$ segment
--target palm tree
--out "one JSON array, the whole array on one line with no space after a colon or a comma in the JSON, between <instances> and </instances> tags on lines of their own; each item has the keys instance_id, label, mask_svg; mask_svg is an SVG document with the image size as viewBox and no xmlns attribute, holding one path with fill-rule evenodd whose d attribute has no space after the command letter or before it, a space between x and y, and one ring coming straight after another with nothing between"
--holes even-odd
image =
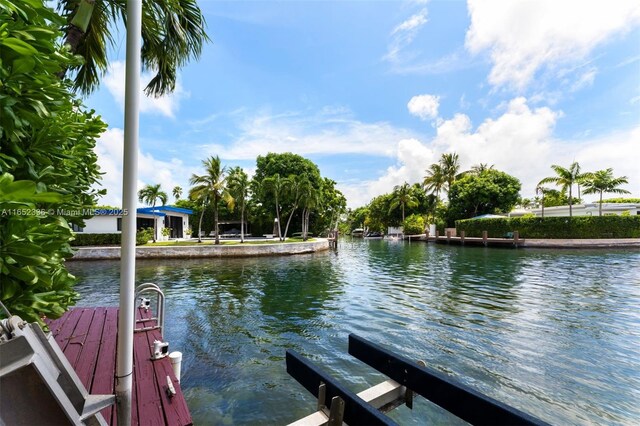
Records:
<instances>
[{"instance_id":1,"label":"palm tree","mask_svg":"<svg viewBox=\"0 0 640 426\"><path fill-rule=\"evenodd\" d=\"M302 231L303 241L308 240L308 235L310 220L310 215L313 209L315 209L321 203L322 191L316 188L307 181L302 185L300 203L303 208L302 219ZM332 222L333 217L330 222L330 228Z\"/></svg>"},{"instance_id":2,"label":"palm tree","mask_svg":"<svg viewBox=\"0 0 640 426\"><path fill-rule=\"evenodd\" d=\"M455 180L459 177L459 173L460 167L458 154L454 153L446 153L442 155L440 161L444 178L447 184L447 192L449 192L452 185Z\"/></svg>"},{"instance_id":3,"label":"palm tree","mask_svg":"<svg viewBox=\"0 0 640 426\"><path fill-rule=\"evenodd\" d=\"M204 199L205 195L213 204L214 218L215 245L220 244L218 225L218 209L220 201L224 201L230 206L234 205L233 197L229 193L226 186L226 175L225 177L226 168L221 167L220 157L215 156L202 161L205 171L205 175L199 175L193 174L190 180L190 184L194 185L190 191L191 196L196 199Z\"/></svg>"},{"instance_id":4,"label":"palm tree","mask_svg":"<svg viewBox=\"0 0 640 426\"><path fill-rule=\"evenodd\" d=\"M402 220L404 223L405 217L405 206L410 208L418 205L418 202L416 198L413 194L411 186L406 182L402 185L396 185L393 190L393 196L392 200L390 204L390 212L394 210L398 207L401 207L402 211Z\"/></svg>"},{"instance_id":5,"label":"palm tree","mask_svg":"<svg viewBox=\"0 0 640 426\"><path fill-rule=\"evenodd\" d=\"M199 220L198 231L198 243L202 243L202 227L203 217L207 206L208 206L209 202L208 193L193 194L191 190L188 197L197 203L201 206L201 211Z\"/></svg>"},{"instance_id":6,"label":"palm tree","mask_svg":"<svg viewBox=\"0 0 640 426\"><path fill-rule=\"evenodd\" d=\"M561 186L562 191L566 193L568 189L570 218L572 215L572 207L573 203L572 190L573 185L577 180L580 174L579 175L580 168L577 162L573 162L568 169L557 165L552 165L551 167L555 172L557 176L543 178L539 183L539 185L551 183Z\"/></svg>"},{"instance_id":7,"label":"palm tree","mask_svg":"<svg viewBox=\"0 0 640 426\"><path fill-rule=\"evenodd\" d=\"M544 218L544 198L545 194L548 190L549 189L542 186L542 182L540 182L536 187L536 195L541 193L541 217Z\"/></svg>"},{"instance_id":8,"label":"palm tree","mask_svg":"<svg viewBox=\"0 0 640 426\"><path fill-rule=\"evenodd\" d=\"M231 169L228 178L228 183L229 191L233 197L236 205L239 205L241 213L241 243L244 243L244 216L246 204L246 201L249 195L249 190L250 184L248 176L241 167L236 167Z\"/></svg>"},{"instance_id":9,"label":"palm tree","mask_svg":"<svg viewBox=\"0 0 640 426\"><path fill-rule=\"evenodd\" d=\"M279 198L283 191L284 187L286 183L285 179L281 178L277 172L276 174L264 179L262 183L262 187L263 191L272 193L274 195L276 212L278 235L280 241L282 241L281 224L280 211Z\"/></svg>"},{"instance_id":10,"label":"palm tree","mask_svg":"<svg viewBox=\"0 0 640 426\"><path fill-rule=\"evenodd\" d=\"M486 163L478 163L480 164L473 165L469 171L467 172L475 175L479 175L486 171L494 169L494 165L489 165Z\"/></svg>"},{"instance_id":11,"label":"palm tree","mask_svg":"<svg viewBox=\"0 0 640 426\"><path fill-rule=\"evenodd\" d=\"M427 170L427 174L424 178L423 185L426 191L430 191L431 193L435 194L435 198L438 199L439 193L444 187L446 183L445 177L441 165L437 163L433 163Z\"/></svg>"},{"instance_id":12,"label":"palm tree","mask_svg":"<svg viewBox=\"0 0 640 426\"><path fill-rule=\"evenodd\" d=\"M613 176L613 168L609 168L605 170L600 170L590 174L584 181L584 189L583 194L592 194L599 193L599 216L602 216L602 197L604 193L629 194L630 192L624 189L618 188L620 185L627 184L628 180L626 176L615 178Z\"/></svg>"},{"instance_id":13,"label":"palm tree","mask_svg":"<svg viewBox=\"0 0 640 426\"><path fill-rule=\"evenodd\" d=\"M187 64L190 60L199 58L203 46L209 39L205 32L205 20L195 0L147 0L143 2L142 25L142 66L156 73L145 90L148 95L161 96L174 90L176 81L177 70ZM74 83L76 89L85 94L89 94L98 87L102 76L108 67L107 45L115 46L118 41L112 33L121 21L126 23L126 1L118 0L57 0L58 10L67 20L65 41L72 53L80 56L84 59L80 65L73 65L72 69L77 71Z\"/></svg>"},{"instance_id":14,"label":"palm tree","mask_svg":"<svg viewBox=\"0 0 640 426\"><path fill-rule=\"evenodd\" d=\"M292 204L291 210L285 228L284 237L286 237L290 223L295 212L298 208L303 194L311 184L307 177L301 177L294 175L290 175L289 177L284 179L283 196L287 196L290 200Z\"/></svg>"},{"instance_id":15,"label":"palm tree","mask_svg":"<svg viewBox=\"0 0 640 426\"><path fill-rule=\"evenodd\" d=\"M179 186L175 186L172 191L173 195L177 201L179 200L183 192L182 188Z\"/></svg>"},{"instance_id":16,"label":"palm tree","mask_svg":"<svg viewBox=\"0 0 640 426\"><path fill-rule=\"evenodd\" d=\"M152 212L154 225L153 242L156 243L157 224L157 220L155 212L156 201L159 200L162 204L164 206L168 200L168 196L165 192L161 190L161 184L153 185L148 184L142 189L138 193L139 201L152 206Z\"/></svg>"}]
</instances>

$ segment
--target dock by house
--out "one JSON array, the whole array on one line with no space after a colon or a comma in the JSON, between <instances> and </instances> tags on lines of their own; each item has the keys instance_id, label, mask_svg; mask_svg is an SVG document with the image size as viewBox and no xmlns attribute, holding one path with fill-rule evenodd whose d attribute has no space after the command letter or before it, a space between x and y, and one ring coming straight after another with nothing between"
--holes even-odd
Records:
<instances>
[{"instance_id":1,"label":"dock by house","mask_svg":"<svg viewBox=\"0 0 640 426\"><path fill-rule=\"evenodd\" d=\"M118 307L99 307L97 308L72 308L59 319L46 321L56 341L88 391L93 394L115 394L116 349L118 317ZM146 329L134 334L134 361L132 399L132 424L165 425L192 425L192 420L178 380L175 375L168 357L152 361L154 340L163 340L160 331L152 328L156 325L156 320L151 319L151 312L139 307L136 311L136 319L143 320L137 325ZM101 413L108 424L115 425L117 421L116 405L102 409ZM173 387L175 394L170 391L169 381Z\"/></svg>"}]
</instances>

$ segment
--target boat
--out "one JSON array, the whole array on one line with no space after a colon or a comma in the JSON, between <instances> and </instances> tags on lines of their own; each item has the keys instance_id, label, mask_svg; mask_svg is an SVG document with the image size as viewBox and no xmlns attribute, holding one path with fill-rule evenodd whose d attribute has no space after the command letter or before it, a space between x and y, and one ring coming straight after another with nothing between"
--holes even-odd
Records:
<instances>
[{"instance_id":1,"label":"boat","mask_svg":"<svg viewBox=\"0 0 640 426\"><path fill-rule=\"evenodd\" d=\"M351 232L351 236L353 237L362 238L364 235L364 229L362 228L356 228Z\"/></svg>"},{"instance_id":2,"label":"boat","mask_svg":"<svg viewBox=\"0 0 640 426\"><path fill-rule=\"evenodd\" d=\"M382 239L384 238L384 234L377 232L373 231L375 232L369 232L363 237L366 239Z\"/></svg>"}]
</instances>

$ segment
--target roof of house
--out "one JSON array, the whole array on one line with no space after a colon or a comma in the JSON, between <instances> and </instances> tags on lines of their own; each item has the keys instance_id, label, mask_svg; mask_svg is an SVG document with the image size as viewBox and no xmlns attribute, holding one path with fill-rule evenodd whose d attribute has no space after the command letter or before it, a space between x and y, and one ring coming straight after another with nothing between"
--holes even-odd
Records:
<instances>
[{"instance_id":1,"label":"roof of house","mask_svg":"<svg viewBox=\"0 0 640 426\"><path fill-rule=\"evenodd\" d=\"M157 216L163 217L167 215L167 213L173 213L192 214L193 210L171 206L158 206L154 208L150 207L145 207L136 209L136 213L139 214ZM94 215L99 216L123 216L123 209L98 209L94 211Z\"/></svg>"}]
</instances>

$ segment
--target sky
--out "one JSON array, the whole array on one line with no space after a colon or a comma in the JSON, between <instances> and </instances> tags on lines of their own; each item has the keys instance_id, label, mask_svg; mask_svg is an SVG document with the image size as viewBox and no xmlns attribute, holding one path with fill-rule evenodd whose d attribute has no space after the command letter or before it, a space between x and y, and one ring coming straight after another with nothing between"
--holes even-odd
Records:
<instances>
[{"instance_id":1,"label":"sky","mask_svg":"<svg viewBox=\"0 0 640 426\"><path fill-rule=\"evenodd\" d=\"M202 172L202 159L218 154L226 167L241 166L251 175L255 170L255 157L272 152L294 152L317 163L323 176L334 179L353 209L400 184L422 182L428 167L444 153L457 152L464 170L483 162L517 177L522 183L521 196L534 198L537 181L553 174L552 163L567 167L576 160L585 172L613 168L615 176L627 176L632 196L640 197L640 3L633 0L599 1L547 0L525 1L474 0L464 1L200 1L210 38L199 61L190 63L180 71L175 93L159 99L142 96L140 125L139 187L159 183L169 195L176 184L187 190L190 175ZM109 125L96 146L107 194L99 203L121 206L125 35L121 29L110 54L111 63L99 90L84 100L87 106L96 110ZM142 74L143 86L150 80L150 72ZM589 203L598 196L584 196Z\"/></svg>"}]
</instances>

